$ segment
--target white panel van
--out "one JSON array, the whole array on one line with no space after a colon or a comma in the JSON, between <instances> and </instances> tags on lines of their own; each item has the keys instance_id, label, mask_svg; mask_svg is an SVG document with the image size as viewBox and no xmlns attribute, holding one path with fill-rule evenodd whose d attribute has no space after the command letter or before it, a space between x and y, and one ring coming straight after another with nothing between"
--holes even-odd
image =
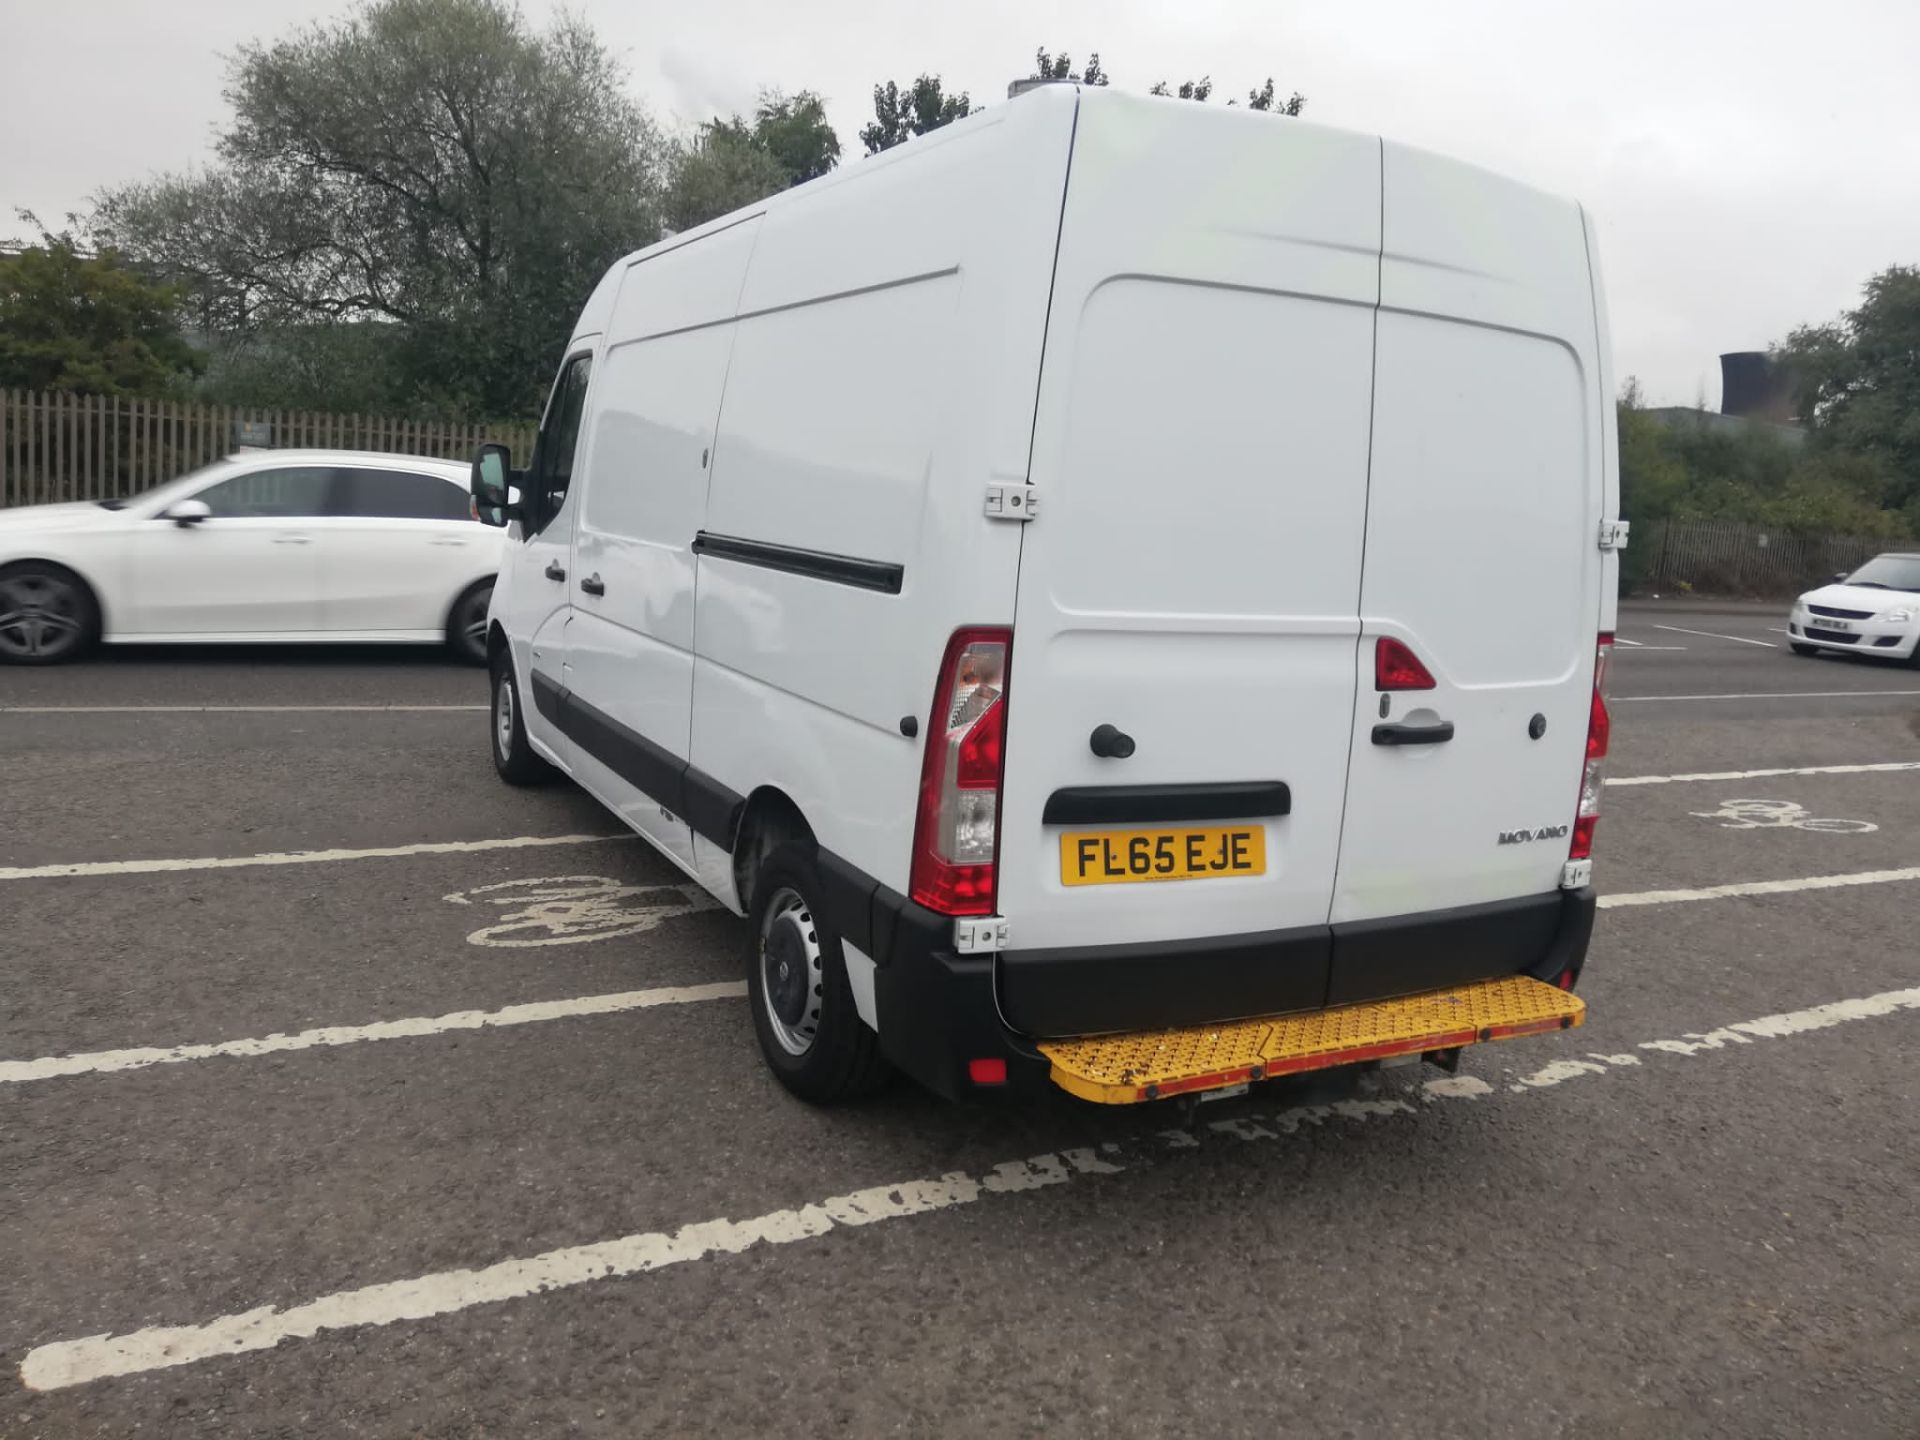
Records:
<instances>
[{"instance_id":1,"label":"white panel van","mask_svg":"<svg viewBox=\"0 0 1920 1440\"><path fill-rule=\"evenodd\" d=\"M473 465L476 506L513 535L490 612L494 761L511 783L564 771L750 924L750 1003L766 1060L793 1092L820 1101L861 1092L897 1068L949 1097L1048 1085L1107 1102L1217 1091L1304 1069L1421 1056L1451 1064L1464 1044L1580 1023L1577 981L1594 919L1590 853L1608 725L1602 685L1614 618L1620 526L1608 346L1591 223L1577 204L1399 144L1291 119L1053 84L620 261L588 301L568 349L526 474L489 446Z\"/></svg>"}]
</instances>

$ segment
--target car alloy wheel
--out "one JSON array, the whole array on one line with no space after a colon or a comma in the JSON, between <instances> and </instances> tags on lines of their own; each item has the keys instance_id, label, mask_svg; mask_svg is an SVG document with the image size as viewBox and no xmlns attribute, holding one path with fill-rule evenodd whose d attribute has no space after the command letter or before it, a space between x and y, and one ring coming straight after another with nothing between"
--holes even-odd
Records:
<instances>
[{"instance_id":1,"label":"car alloy wheel","mask_svg":"<svg viewBox=\"0 0 1920 1440\"><path fill-rule=\"evenodd\" d=\"M76 583L39 570L0 576L0 655L19 660L54 661L80 648L87 641L88 605Z\"/></svg>"}]
</instances>

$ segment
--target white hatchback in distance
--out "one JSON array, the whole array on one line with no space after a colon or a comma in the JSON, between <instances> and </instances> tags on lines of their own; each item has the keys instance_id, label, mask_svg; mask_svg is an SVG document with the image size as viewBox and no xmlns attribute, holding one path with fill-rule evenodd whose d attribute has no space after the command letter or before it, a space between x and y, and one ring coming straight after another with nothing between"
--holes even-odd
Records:
<instances>
[{"instance_id":1,"label":"white hatchback in distance","mask_svg":"<svg viewBox=\"0 0 1920 1440\"><path fill-rule=\"evenodd\" d=\"M1876 557L1850 575L1836 575L1834 583L1799 596L1789 618L1790 649L1802 656L1845 651L1916 663L1920 641L1920 554L1888 553Z\"/></svg>"},{"instance_id":2,"label":"white hatchback in distance","mask_svg":"<svg viewBox=\"0 0 1920 1440\"><path fill-rule=\"evenodd\" d=\"M193 643L445 643L465 658L484 662L487 609L505 537L474 521L466 488L469 467L421 457L348 451L282 450L235 455L129 499L0 509L0 662L46 664L72 659L94 642Z\"/></svg>"}]
</instances>

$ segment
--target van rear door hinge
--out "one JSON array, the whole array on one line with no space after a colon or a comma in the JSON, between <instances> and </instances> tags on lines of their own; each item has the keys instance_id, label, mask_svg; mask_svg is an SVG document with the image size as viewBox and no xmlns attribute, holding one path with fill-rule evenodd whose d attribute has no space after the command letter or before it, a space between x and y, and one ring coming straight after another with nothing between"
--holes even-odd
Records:
<instances>
[{"instance_id":1,"label":"van rear door hinge","mask_svg":"<svg viewBox=\"0 0 1920 1440\"><path fill-rule=\"evenodd\" d=\"M1007 484L993 483L986 486L985 513L989 518L1028 522L1034 518L1038 501L1033 487L1024 483Z\"/></svg>"},{"instance_id":2,"label":"van rear door hinge","mask_svg":"<svg viewBox=\"0 0 1920 1440\"><path fill-rule=\"evenodd\" d=\"M953 937L955 954L966 955L1001 952L1008 947L1009 922L1000 916L961 918L954 921Z\"/></svg>"},{"instance_id":3,"label":"van rear door hinge","mask_svg":"<svg viewBox=\"0 0 1920 1440\"><path fill-rule=\"evenodd\" d=\"M1602 521L1599 528L1598 547L1601 551L1614 551L1627 549L1630 522L1616 519Z\"/></svg>"}]
</instances>

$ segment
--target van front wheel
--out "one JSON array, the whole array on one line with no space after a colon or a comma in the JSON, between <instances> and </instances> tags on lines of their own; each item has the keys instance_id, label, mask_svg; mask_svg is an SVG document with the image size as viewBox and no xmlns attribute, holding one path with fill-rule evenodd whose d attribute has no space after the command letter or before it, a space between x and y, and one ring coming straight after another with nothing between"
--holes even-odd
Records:
<instances>
[{"instance_id":1,"label":"van front wheel","mask_svg":"<svg viewBox=\"0 0 1920 1440\"><path fill-rule=\"evenodd\" d=\"M890 1078L891 1068L879 1051L877 1034L860 1019L849 983L840 939L823 920L817 902L821 887L810 850L794 843L781 847L760 867L750 914L749 997L756 1032L766 1062L783 1085L797 1097L821 1105L876 1092Z\"/></svg>"},{"instance_id":2,"label":"van front wheel","mask_svg":"<svg viewBox=\"0 0 1920 1440\"><path fill-rule=\"evenodd\" d=\"M504 647L493 659L491 668L490 749L497 773L507 783L517 786L537 785L551 777L552 770L548 763L532 750L525 728L523 707L510 653Z\"/></svg>"}]
</instances>

